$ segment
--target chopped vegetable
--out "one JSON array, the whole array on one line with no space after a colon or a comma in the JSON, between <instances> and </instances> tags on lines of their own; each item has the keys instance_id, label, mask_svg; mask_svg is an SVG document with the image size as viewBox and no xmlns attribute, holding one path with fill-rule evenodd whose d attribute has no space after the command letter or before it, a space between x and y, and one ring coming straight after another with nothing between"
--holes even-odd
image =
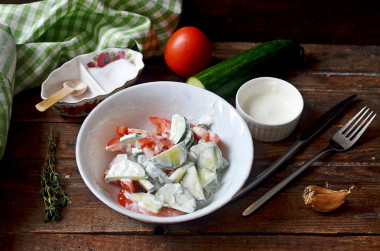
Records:
<instances>
[{"instance_id":1,"label":"chopped vegetable","mask_svg":"<svg viewBox=\"0 0 380 251\"><path fill-rule=\"evenodd\" d=\"M223 97L228 97L236 93L240 86L252 78L257 77L268 69L272 69L276 66L281 65L284 67L288 66L301 58L303 48L297 43L291 40L273 40L259 45L248 50L236 56L221 62L187 79L187 83L209 90Z\"/></svg>"},{"instance_id":2,"label":"chopped vegetable","mask_svg":"<svg viewBox=\"0 0 380 251\"><path fill-rule=\"evenodd\" d=\"M116 131L119 136L112 139L108 142L106 149L117 154L105 172L104 177L106 182L120 186L120 191L117 198L119 204L131 211L161 217L176 216L194 212L197 207L197 203L203 203L217 190L218 184L217 178L219 171L229 164L223 157L218 145L219 136L209 128L191 124L186 117L175 113L170 120L158 117L149 117L151 123L157 126L157 131L148 133L142 129L133 129L119 125Z\"/></svg>"}]
</instances>

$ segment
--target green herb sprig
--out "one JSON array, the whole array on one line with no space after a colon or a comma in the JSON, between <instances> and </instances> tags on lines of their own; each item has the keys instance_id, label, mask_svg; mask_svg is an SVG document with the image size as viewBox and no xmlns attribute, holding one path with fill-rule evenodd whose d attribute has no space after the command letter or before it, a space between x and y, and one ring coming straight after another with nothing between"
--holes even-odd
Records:
<instances>
[{"instance_id":1,"label":"green herb sprig","mask_svg":"<svg viewBox=\"0 0 380 251\"><path fill-rule=\"evenodd\" d=\"M56 144L52 136L52 130L48 138L47 151L41 174L41 189L40 193L43 198L44 206L44 210L45 214L44 219L45 222L52 221L59 221L61 217L60 212L62 208L66 207L70 200L67 193L63 190L62 185L60 181L60 176L56 169L56 165L57 161L55 157L55 152Z\"/></svg>"}]
</instances>

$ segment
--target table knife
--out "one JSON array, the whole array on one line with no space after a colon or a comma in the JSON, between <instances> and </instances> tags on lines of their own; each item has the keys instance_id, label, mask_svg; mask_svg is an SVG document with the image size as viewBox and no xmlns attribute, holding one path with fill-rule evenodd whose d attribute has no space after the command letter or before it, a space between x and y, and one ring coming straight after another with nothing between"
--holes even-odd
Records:
<instances>
[{"instance_id":1,"label":"table knife","mask_svg":"<svg viewBox=\"0 0 380 251\"><path fill-rule=\"evenodd\" d=\"M353 100L357 96L356 94L349 97L337 104L314 121L309 125L304 127L304 128L297 136L294 144L264 171L260 174L254 180L233 196L232 201L242 196L262 182L265 179L269 176L285 162L291 158L297 151L310 141L333 121L338 115L342 113L345 109Z\"/></svg>"}]
</instances>

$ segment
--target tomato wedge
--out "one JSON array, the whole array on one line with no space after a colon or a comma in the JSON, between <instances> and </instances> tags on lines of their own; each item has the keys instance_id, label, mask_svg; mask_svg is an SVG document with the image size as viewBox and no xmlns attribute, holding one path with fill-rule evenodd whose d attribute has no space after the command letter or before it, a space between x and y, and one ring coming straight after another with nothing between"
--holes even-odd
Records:
<instances>
[{"instance_id":1,"label":"tomato wedge","mask_svg":"<svg viewBox=\"0 0 380 251\"><path fill-rule=\"evenodd\" d=\"M113 138L107 143L106 150L108 151L120 153L126 153L130 152L130 150L131 146L126 143L120 141L120 138L123 136L120 136Z\"/></svg>"},{"instance_id":2,"label":"tomato wedge","mask_svg":"<svg viewBox=\"0 0 380 251\"><path fill-rule=\"evenodd\" d=\"M143 150L149 159L150 158L172 147L174 144L171 140L162 136L156 135L151 135L144 137L136 141L135 146Z\"/></svg>"},{"instance_id":3,"label":"tomato wedge","mask_svg":"<svg viewBox=\"0 0 380 251\"><path fill-rule=\"evenodd\" d=\"M213 142L216 144L218 144L220 139L217 133L211 131L207 131L207 130L203 128L198 126L191 127L195 140L199 141L198 140L202 139L206 142Z\"/></svg>"},{"instance_id":4,"label":"tomato wedge","mask_svg":"<svg viewBox=\"0 0 380 251\"><path fill-rule=\"evenodd\" d=\"M120 179L120 184L122 188L123 188L127 191L131 193L132 193L136 192L136 188L133 180L131 179L122 179L121 181Z\"/></svg>"},{"instance_id":5,"label":"tomato wedge","mask_svg":"<svg viewBox=\"0 0 380 251\"><path fill-rule=\"evenodd\" d=\"M117 199L120 205L131 211L138 213L140 213L139 207L138 207L137 203L136 203L131 199L130 194L129 192L122 188L121 188L118 194Z\"/></svg>"},{"instance_id":6,"label":"tomato wedge","mask_svg":"<svg viewBox=\"0 0 380 251\"><path fill-rule=\"evenodd\" d=\"M162 217L172 217L176 216L185 215L186 213L175 209L166 207L162 207L159 213L155 213L145 209L146 208L139 207L140 213L153 216Z\"/></svg>"},{"instance_id":7,"label":"tomato wedge","mask_svg":"<svg viewBox=\"0 0 380 251\"><path fill-rule=\"evenodd\" d=\"M170 133L171 123L171 121L160 117L149 117L151 123L157 126L156 133L165 137L169 137Z\"/></svg>"}]
</instances>

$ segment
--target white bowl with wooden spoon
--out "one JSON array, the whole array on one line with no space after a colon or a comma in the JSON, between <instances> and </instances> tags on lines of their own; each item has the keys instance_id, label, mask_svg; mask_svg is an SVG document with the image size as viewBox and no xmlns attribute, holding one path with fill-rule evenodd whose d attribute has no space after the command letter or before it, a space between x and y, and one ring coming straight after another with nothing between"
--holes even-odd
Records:
<instances>
[{"instance_id":1,"label":"white bowl with wooden spoon","mask_svg":"<svg viewBox=\"0 0 380 251\"><path fill-rule=\"evenodd\" d=\"M41 91L42 104L37 105L37 109L44 110L46 105L50 107L55 111L61 115L72 117L78 117L85 116L103 100L109 96L133 84L137 79L144 67L141 53L130 49L116 48L109 48L100 51L96 51L91 53L78 56L71 60L65 63L59 68L53 71L42 84ZM82 93L78 90L73 92L74 85L79 84L74 89L81 89L83 85L71 80L79 81L87 85L87 89ZM62 86L66 81L66 87Z\"/></svg>"}]
</instances>

